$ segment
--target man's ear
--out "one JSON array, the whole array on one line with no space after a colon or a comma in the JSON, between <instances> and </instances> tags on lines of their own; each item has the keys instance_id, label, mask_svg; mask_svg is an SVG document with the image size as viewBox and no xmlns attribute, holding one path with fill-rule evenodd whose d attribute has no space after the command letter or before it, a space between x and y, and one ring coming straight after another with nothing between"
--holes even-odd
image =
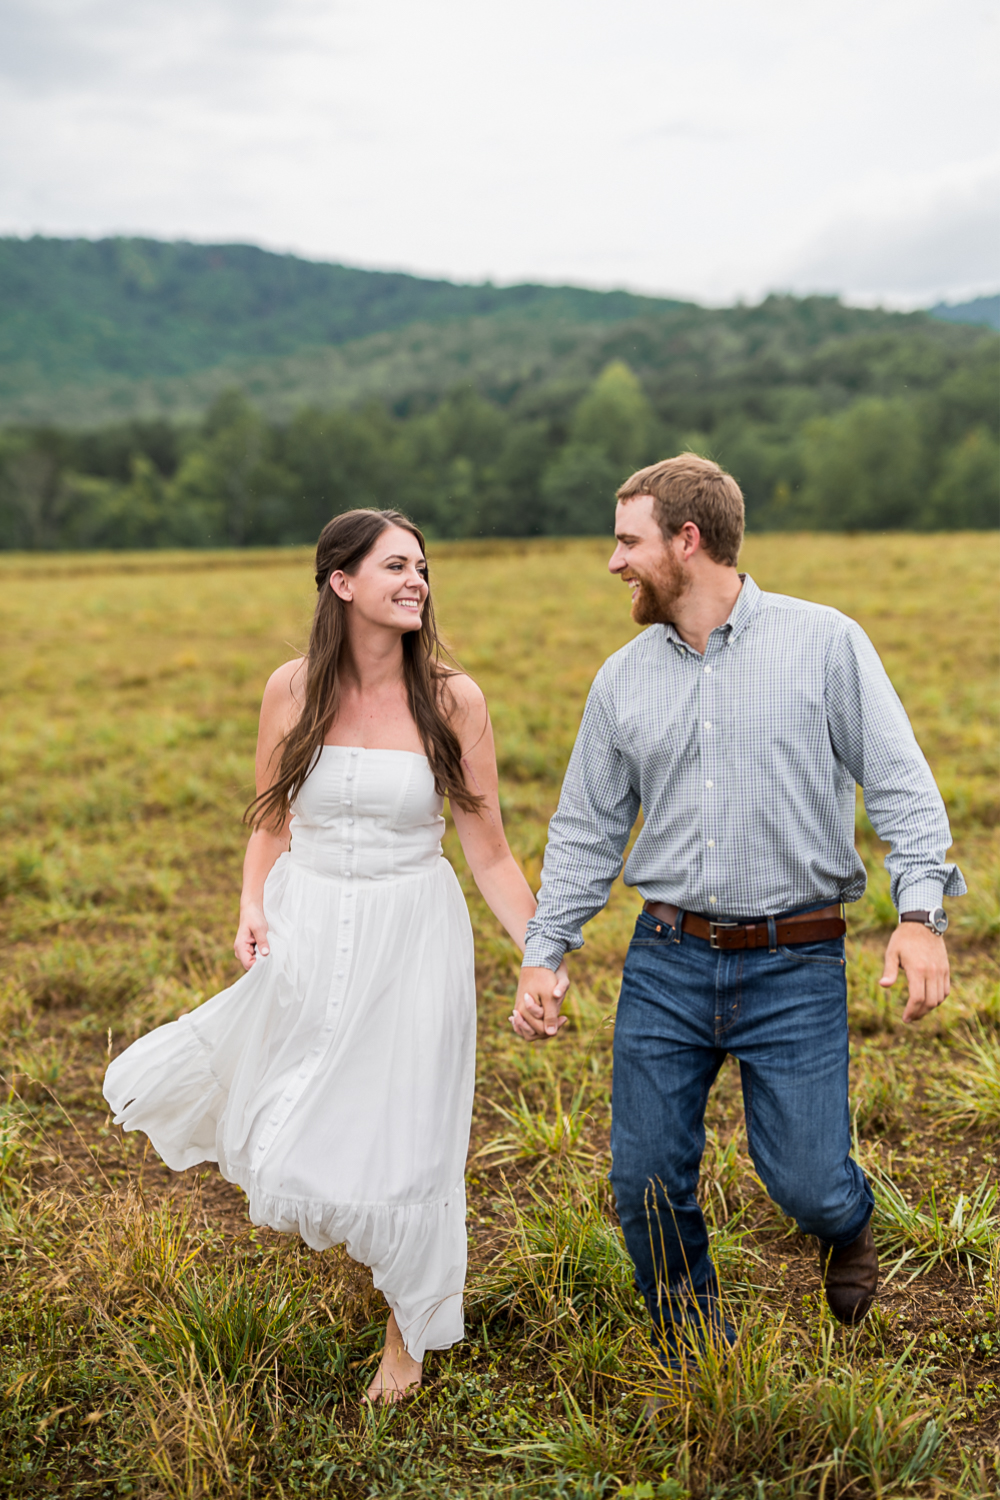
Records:
<instances>
[{"instance_id":1,"label":"man's ear","mask_svg":"<svg viewBox=\"0 0 1000 1500\"><path fill-rule=\"evenodd\" d=\"M351 602L353 597L352 589L347 575L341 570L336 570L329 575L329 585L341 600L345 602Z\"/></svg>"},{"instance_id":2,"label":"man's ear","mask_svg":"<svg viewBox=\"0 0 1000 1500\"><path fill-rule=\"evenodd\" d=\"M701 539L700 530L694 522L686 521L674 536L674 541L679 544L679 560L686 562L692 558L701 548Z\"/></svg>"}]
</instances>

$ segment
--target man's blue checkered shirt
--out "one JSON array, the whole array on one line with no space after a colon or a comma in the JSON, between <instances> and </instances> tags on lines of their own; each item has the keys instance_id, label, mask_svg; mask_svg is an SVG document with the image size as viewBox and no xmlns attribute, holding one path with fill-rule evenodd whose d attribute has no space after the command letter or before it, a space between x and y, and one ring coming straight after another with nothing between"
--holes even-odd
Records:
<instances>
[{"instance_id":1,"label":"man's blue checkered shirt","mask_svg":"<svg viewBox=\"0 0 1000 1500\"><path fill-rule=\"evenodd\" d=\"M605 905L641 806L645 821L625 868L624 880L646 898L719 919L754 918L861 897L866 873L854 846L855 782L862 786L869 819L892 850L886 860L898 910L929 909L967 890L961 872L944 860L951 838L945 807L898 698L870 641L857 624L834 609L763 591L747 576L728 622L712 631L703 657L686 645L671 625L653 625L606 661L593 683L549 835L537 913L528 925L524 964L556 968L565 951L583 946L581 927Z\"/></svg>"}]
</instances>

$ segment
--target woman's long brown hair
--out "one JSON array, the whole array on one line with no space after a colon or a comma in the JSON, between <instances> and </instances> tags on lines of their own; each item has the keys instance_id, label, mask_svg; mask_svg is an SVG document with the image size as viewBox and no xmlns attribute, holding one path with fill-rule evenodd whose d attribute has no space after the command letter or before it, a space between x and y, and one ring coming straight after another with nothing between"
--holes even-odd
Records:
<instances>
[{"instance_id":1,"label":"woman's long brown hair","mask_svg":"<svg viewBox=\"0 0 1000 1500\"><path fill-rule=\"evenodd\" d=\"M290 805L317 762L326 735L336 715L340 700L340 662L347 638L345 604L328 584L332 573L339 570L349 575L356 571L386 528L397 526L413 535L426 555L424 536L408 518L396 510L354 509L331 520L320 533L316 554L316 581L318 596L307 652L305 698L301 716L281 742L281 757L275 782L250 803L243 818L255 827L282 828ZM484 800L470 790L464 773L460 741L445 716L449 701L448 678L453 674L440 660L442 652L429 591L423 609L421 630L403 634L403 668L409 706L434 777L436 790L464 810L477 811Z\"/></svg>"}]
</instances>

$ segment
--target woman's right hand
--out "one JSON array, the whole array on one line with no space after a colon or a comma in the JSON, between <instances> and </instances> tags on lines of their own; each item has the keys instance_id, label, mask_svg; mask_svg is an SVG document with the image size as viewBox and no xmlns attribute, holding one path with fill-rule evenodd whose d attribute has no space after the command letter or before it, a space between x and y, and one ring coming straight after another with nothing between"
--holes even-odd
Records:
<instances>
[{"instance_id":1,"label":"woman's right hand","mask_svg":"<svg viewBox=\"0 0 1000 1500\"><path fill-rule=\"evenodd\" d=\"M259 958L267 957L269 953L267 922L261 905L241 907L239 926L234 945L235 955L245 970L249 970Z\"/></svg>"}]
</instances>

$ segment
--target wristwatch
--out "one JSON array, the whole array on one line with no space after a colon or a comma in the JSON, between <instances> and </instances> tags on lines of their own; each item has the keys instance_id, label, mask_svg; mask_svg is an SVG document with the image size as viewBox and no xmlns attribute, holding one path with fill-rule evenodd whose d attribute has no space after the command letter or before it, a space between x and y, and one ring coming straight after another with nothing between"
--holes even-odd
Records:
<instances>
[{"instance_id":1,"label":"wristwatch","mask_svg":"<svg viewBox=\"0 0 1000 1500\"><path fill-rule=\"evenodd\" d=\"M938 935L944 936L949 924L947 915L941 906L928 911L911 911L900 914L900 922L919 922Z\"/></svg>"}]
</instances>

